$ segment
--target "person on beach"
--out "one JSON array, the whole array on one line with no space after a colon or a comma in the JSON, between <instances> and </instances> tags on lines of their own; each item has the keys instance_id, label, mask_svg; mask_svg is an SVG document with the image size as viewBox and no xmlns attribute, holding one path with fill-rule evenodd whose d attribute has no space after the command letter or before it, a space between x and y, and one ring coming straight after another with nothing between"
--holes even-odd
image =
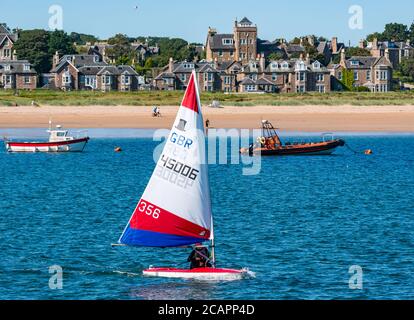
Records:
<instances>
[{"instance_id":1,"label":"person on beach","mask_svg":"<svg viewBox=\"0 0 414 320\"><path fill-rule=\"evenodd\" d=\"M158 106L154 106L153 111L153 116L156 117L160 117L161 115L160 110Z\"/></svg>"},{"instance_id":2,"label":"person on beach","mask_svg":"<svg viewBox=\"0 0 414 320\"><path fill-rule=\"evenodd\" d=\"M210 124L210 120L208 118L205 123L206 129L208 129Z\"/></svg>"},{"instance_id":3,"label":"person on beach","mask_svg":"<svg viewBox=\"0 0 414 320\"><path fill-rule=\"evenodd\" d=\"M190 269L203 268L207 268L212 267L211 263L210 262L210 253L207 247L206 247L201 244L196 244L193 250L187 260L190 264Z\"/></svg>"}]
</instances>

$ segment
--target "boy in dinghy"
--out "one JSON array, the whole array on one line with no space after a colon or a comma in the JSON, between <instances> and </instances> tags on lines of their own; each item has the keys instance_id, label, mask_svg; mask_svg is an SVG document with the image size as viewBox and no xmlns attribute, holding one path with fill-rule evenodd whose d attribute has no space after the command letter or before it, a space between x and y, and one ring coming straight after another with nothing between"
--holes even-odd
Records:
<instances>
[{"instance_id":1,"label":"boy in dinghy","mask_svg":"<svg viewBox=\"0 0 414 320\"><path fill-rule=\"evenodd\" d=\"M210 262L210 253L207 247L202 245L203 244L196 244L193 250L187 260L190 264L190 269L205 268L210 268L213 266Z\"/></svg>"}]
</instances>

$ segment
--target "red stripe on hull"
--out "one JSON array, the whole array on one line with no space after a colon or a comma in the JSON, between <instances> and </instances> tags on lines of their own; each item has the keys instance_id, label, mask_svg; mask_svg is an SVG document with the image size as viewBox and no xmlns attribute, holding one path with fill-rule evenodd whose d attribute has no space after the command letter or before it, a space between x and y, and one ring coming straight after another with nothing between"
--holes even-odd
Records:
<instances>
[{"instance_id":1,"label":"red stripe on hull","mask_svg":"<svg viewBox=\"0 0 414 320\"><path fill-rule=\"evenodd\" d=\"M165 268L152 268L150 269L144 270L144 272L158 272L185 273L231 273L238 274L243 272L240 270L229 269L211 268L206 268L186 269Z\"/></svg>"},{"instance_id":2,"label":"red stripe on hull","mask_svg":"<svg viewBox=\"0 0 414 320\"><path fill-rule=\"evenodd\" d=\"M49 147L62 146L80 143L89 141L89 138L84 138L80 139L66 141L56 142L7 142L7 144L11 147Z\"/></svg>"},{"instance_id":3,"label":"red stripe on hull","mask_svg":"<svg viewBox=\"0 0 414 320\"><path fill-rule=\"evenodd\" d=\"M199 238L202 240L208 240L210 237L210 231L198 225L184 219L145 200L141 199L135 211L130 223L131 228L138 230L142 230L187 237Z\"/></svg>"}]
</instances>

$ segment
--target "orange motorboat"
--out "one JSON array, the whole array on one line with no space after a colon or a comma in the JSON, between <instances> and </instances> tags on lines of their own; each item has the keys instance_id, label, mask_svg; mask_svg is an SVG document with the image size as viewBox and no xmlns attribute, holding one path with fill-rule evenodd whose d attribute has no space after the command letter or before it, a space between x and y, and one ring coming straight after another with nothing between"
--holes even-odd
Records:
<instances>
[{"instance_id":1,"label":"orange motorboat","mask_svg":"<svg viewBox=\"0 0 414 320\"><path fill-rule=\"evenodd\" d=\"M244 148L239 151L243 154L269 156L275 155L279 156L290 155L329 155L333 153L337 147L341 147L345 145L345 141L341 139L333 139L332 134L325 134L323 141L306 143L300 142L289 142L283 143L272 124L265 119L262 123L262 129L263 135L257 139L256 143L254 143L248 148ZM328 136L332 137L328 140Z\"/></svg>"}]
</instances>

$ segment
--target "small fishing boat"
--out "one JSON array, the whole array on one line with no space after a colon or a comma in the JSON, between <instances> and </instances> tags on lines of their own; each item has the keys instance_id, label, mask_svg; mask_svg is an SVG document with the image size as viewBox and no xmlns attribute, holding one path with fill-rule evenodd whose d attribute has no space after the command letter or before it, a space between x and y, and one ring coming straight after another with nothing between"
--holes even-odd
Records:
<instances>
[{"instance_id":1,"label":"small fishing boat","mask_svg":"<svg viewBox=\"0 0 414 320\"><path fill-rule=\"evenodd\" d=\"M283 143L272 124L265 119L262 123L262 136L257 139L256 143L251 144L249 148L243 148L239 151L243 154L267 156L305 155L331 155L336 149L336 148L345 146L345 141L341 139L334 139L332 134L324 134L323 141L315 142L289 142Z\"/></svg>"},{"instance_id":2,"label":"small fishing boat","mask_svg":"<svg viewBox=\"0 0 414 320\"><path fill-rule=\"evenodd\" d=\"M49 123L49 130L46 131L49 133L49 141L45 142L16 142L5 139L5 147L8 152L82 152L84 149L90 138L86 136L76 138L72 136L69 136L69 131L64 129L58 124L55 129L52 129L51 123Z\"/></svg>"},{"instance_id":3,"label":"small fishing boat","mask_svg":"<svg viewBox=\"0 0 414 320\"><path fill-rule=\"evenodd\" d=\"M192 279L209 281L214 280L240 280L253 274L246 269L222 269L216 267L215 250L212 213L208 172L207 156L205 152L205 133L198 87L195 70L193 72L174 124L153 174L131 218L118 242L115 246L150 247L164 248L169 247L186 247L210 241L211 255L208 259L211 267L207 267L191 269L150 267L143 271L143 275L154 277Z\"/></svg>"}]
</instances>

